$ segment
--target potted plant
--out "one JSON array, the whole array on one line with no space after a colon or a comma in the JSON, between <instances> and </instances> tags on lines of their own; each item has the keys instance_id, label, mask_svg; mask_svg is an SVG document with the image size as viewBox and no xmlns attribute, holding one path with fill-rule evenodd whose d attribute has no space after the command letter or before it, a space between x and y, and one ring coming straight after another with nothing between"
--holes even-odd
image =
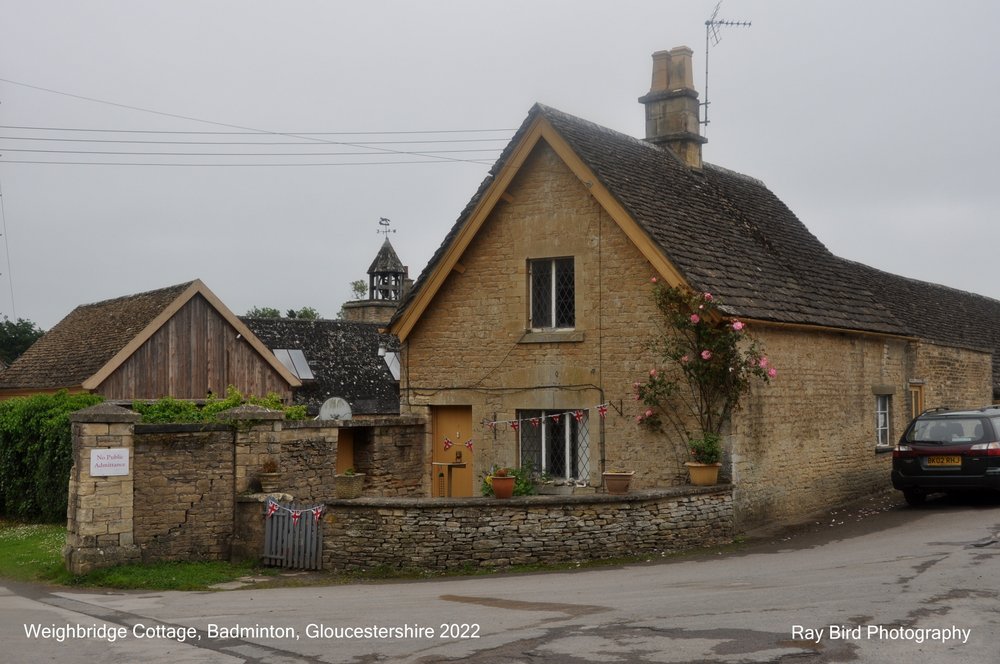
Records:
<instances>
[{"instance_id":1,"label":"potted plant","mask_svg":"<svg viewBox=\"0 0 1000 664\"><path fill-rule=\"evenodd\" d=\"M515 476L510 473L509 469L502 467L495 470L492 475L491 484L494 496L499 499L507 499L513 496L515 485Z\"/></svg>"},{"instance_id":2,"label":"potted plant","mask_svg":"<svg viewBox=\"0 0 1000 664\"><path fill-rule=\"evenodd\" d=\"M630 483L635 471L628 471L612 469L602 473L605 489L608 494L619 495L628 494L630 487Z\"/></svg>"},{"instance_id":3,"label":"potted plant","mask_svg":"<svg viewBox=\"0 0 1000 664\"><path fill-rule=\"evenodd\" d=\"M277 460L273 457L267 457L261 465L258 477L261 487L261 491L265 493L276 493L280 490L279 487L281 483L281 474Z\"/></svg>"},{"instance_id":4,"label":"potted plant","mask_svg":"<svg viewBox=\"0 0 1000 664\"><path fill-rule=\"evenodd\" d=\"M722 450L720 437L716 434L706 433L700 438L693 438L688 441L688 447L692 459L685 463L689 473L690 484L700 486L713 485L717 483L719 470L721 463Z\"/></svg>"},{"instance_id":5,"label":"potted plant","mask_svg":"<svg viewBox=\"0 0 1000 664\"><path fill-rule=\"evenodd\" d=\"M530 465L518 468L502 467L493 464L489 470L482 474L480 490L483 496L493 496L499 498L509 498L513 496L524 496L536 494L536 489ZM509 494L505 491L508 484L512 486Z\"/></svg>"},{"instance_id":6,"label":"potted plant","mask_svg":"<svg viewBox=\"0 0 1000 664\"><path fill-rule=\"evenodd\" d=\"M747 324L727 315L714 295L661 284L654 278L653 295L662 323L663 333L652 340L652 349L661 363L650 369L645 379L634 383L635 397L642 405L636 420L641 426L662 433L666 422L680 438L673 446L679 466L683 458L681 450L685 449L692 460L685 464L689 470L698 464L712 466L717 476L721 455L721 433L757 379L767 384L777 373L759 344L747 334Z\"/></svg>"},{"instance_id":7,"label":"potted plant","mask_svg":"<svg viewBox=\"0 0 1000 664\"><path fill-rule=\"evenodd\" d=\"M335 476L334 489L335 497L339 499L353 499L359 497L362 492L365 476L363 473L357 473L354 468L347 468L343 474L338 474Z\"/></svg>"}]
</instances>

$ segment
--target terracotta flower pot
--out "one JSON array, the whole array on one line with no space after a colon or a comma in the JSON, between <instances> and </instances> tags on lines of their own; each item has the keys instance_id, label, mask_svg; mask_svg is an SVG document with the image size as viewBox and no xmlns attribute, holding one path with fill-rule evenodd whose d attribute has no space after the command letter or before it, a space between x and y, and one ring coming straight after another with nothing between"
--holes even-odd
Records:
<instances>
[{"instance_id":1,"label":"terracotta flower pot","mask_svg":"<svg viewBox=\"0 0 1000 664\"><path fill-rule=\"evenodd\" d=\"M491 483L495 497L499 499L508 499L512 497L515 483L515 477L511 476L493 476Z\"/></svg>"},{"instance_id":2,"label":"terracotta flower pot","mask_svg":"<svg viewBox=\"0 0 1000 664\"><path fill-rule=\"evenodd\" d=\"M635 471L621 472L606 471L602 473L605 488L608 494L619 495L628 494L631 480Z\"/></svg>"},{"instance_id":3,"label":"terracotta flower pot","mask_svg":"<svg viewBox=\"0 0 1000 664\"><path fill-rule=\"evenodd\" d=\"M717 484L719 470L721 463L706 464L695 462L686 462L685 465L688 469L689 473L690 483L697 486L707 486Z\"/></svg>"}]
</instances>

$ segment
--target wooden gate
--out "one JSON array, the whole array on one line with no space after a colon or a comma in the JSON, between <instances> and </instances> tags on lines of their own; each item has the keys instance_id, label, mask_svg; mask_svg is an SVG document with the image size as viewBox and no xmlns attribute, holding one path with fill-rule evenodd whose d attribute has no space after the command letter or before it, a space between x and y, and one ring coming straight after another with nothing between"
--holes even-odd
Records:
<instances>
[{"instance_id":1,"label":"wooden gate","mask_svg":"<svg viewBox=\"0 0 1000 664\"><path fill-rule=\"evenodd\" d=\"M265 512L265 523L263 565L267 566L313 570L322 570L322 515L325 508L323 504L310 506L299 505L295 503L282 504L268 499Z\"/></svg>"}]
</instances>

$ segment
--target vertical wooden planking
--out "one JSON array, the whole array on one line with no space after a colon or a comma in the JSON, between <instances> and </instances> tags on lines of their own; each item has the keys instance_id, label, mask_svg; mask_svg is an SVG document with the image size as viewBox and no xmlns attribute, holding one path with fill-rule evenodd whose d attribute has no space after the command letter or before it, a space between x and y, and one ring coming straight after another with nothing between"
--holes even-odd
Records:
<instances>
[{"instance_id":1,"label":"vertical wooden planking","mask_svg":"<svg viewBox=\"0 0 1000 664\"><path fill-rule=\"evenodd\" d=\"M317 521L311 510L320 505L308 506L296 503L279 504L279 509L269 517L265 515L265 530L263 560L263 565L286 568L318 570L322 568L322 520ZM292 512L299 512L298 524L292 518Z\"/></svg>"}]
</instances>

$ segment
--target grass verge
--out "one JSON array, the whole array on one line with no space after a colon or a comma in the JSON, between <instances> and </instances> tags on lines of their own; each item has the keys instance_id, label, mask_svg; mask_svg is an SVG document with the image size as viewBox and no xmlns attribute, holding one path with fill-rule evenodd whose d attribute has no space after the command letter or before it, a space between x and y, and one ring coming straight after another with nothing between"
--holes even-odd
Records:
<instances>
[{"instance_id":1,"label":"grass verge","mask_svg":"<svg viewBox=\"0 0 1000 664\"><path fill-rule=\"evenodd\" d=\"M22 581L70 586L154 590L204 590L215 584L230 582L248 575L274 575L275 571L258 569L251 564L239 565L222 562L170 562L147 565L128 565L99 570L80 576L74 576L64 568L62 550L67 532L64 526L48 524L27 524L0 520L0 577Z\"/></svg>"}]
</instances>

